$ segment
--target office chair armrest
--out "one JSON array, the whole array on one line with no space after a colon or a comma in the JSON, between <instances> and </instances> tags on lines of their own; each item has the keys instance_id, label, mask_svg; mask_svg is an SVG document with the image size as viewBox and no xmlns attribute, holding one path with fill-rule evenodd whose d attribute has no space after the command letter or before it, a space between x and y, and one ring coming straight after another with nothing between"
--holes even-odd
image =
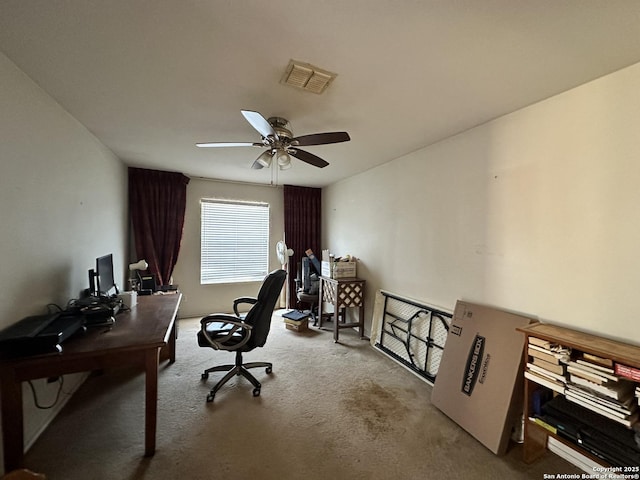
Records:
<instances>
[{"instance_id":1,"label":"office chair armrest","mask_svg":"<svg viewBox=\"0 0 640 480\"><path fill-rule=\"evenodd\" d=\"M251 336L252 325L250 325L229 314L212 314L201 319L201 332L204 337L215 350L223 349L229 351L237 350L246 344ZM223 323L223 328L213 331L217 334L226 334L214 340L207 331L207 326L212 323ZM247 332L241 341L232 345L224 344L228 341L241 329Z\"/></svg>"},{"instance_id":2,"label":"office chair armrest","mask_svg":"<svg viewBox=\"0 0 640 480\"><path fill-rule=\"evenodd\" d=\"M253 305L257 302L257 298L253 297L239 297L234 300L233 307L235 313L237 317L240 317L240 314L238 310L238 305L244 303L248 304Z\"/></svg>"}]
</instances>

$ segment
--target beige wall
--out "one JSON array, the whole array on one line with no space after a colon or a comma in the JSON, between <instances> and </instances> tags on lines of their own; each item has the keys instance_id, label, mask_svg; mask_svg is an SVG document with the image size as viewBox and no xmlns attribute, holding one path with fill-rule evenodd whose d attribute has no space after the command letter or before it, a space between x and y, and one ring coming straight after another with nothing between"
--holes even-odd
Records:
<instances>
[{"instance_id":1,"label":"beige wall","mask_svg":"<svg viewBox=\"0 0 640 480\"><path fill-rule=\"evenodd\" d=\"M373 296L379 288L452 309L459 298L537 316L542 320L640 343L636 299L640 282L640 147L638 132L640 121L640 63L413 153L326 188L323 192L323 247L339 255L349 253L361 258L358 275L368 280L368 323L371 317Z\"/></svg>"},{"instance_id":2,"label":"beige wall","mask_svg":"<svg viewBox=\"0 0 640 480\"><path fill-rule=\"evenodd\" d=\"M200 199L205 198L265 202L270 205L270 270L281 268L275 254L275 244L283 238L284 226L283 212L284 208L282 187L276 187L234 183L192 178L187 188L187 202L184 231L180 254L173 274L174 282L178 284L184 296L180 311L180 317L201 316L216 312L232 312L233 298L256 295L262 282L247 283L200 285Z\"/></svg>"},{"instance_id":3,"label":"beige wall","mask_svg":"<svg viewBox=\"0 0 640 480\"><path fill-rule=\"evenodd\" d=\"M88 287L88 269L95 268L95 258L110 252L114 254L116 277L122 283L125 255L127 190L126 171L122 163L93 136L4 56L0 54L0 206L2 225L0 236L0 289L3 299L0 303L0 329L30 315L47 313L46 305L52 302L64 307L69 299L78 297L81 290ZM24 383L25 423L25 439L28 444L61 407L61 402L52 410L36 410L30 389ZM59 385L42 380L34 381L40 403L46 405L54 402ZM66 376L62 397L63 402L81 380L81 376Z\"/></svg>"}]
</instances>

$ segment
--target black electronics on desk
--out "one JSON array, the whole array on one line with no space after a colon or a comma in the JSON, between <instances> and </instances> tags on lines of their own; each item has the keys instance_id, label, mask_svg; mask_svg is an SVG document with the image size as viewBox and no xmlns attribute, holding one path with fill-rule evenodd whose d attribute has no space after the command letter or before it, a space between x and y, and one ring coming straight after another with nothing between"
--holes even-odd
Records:
<instances>
[{"instance_id":1,"label":"black electronics on desk","mask_svg":"<svg viewBox=\"0 0 640 480\"><path fill-rule=\"evenodd\" d=\"M62 351L62 343L77 332L87 327L110 325L114 323L116 314L123 308L122 300L117 296L118 290L114 279L113 258L112 253L96 258L96 268L89 270L89 287L84 297L70 301L66 309L53 313L29 316L0 331L0 357L10 357L50 353L58 353Z\"/></svg>"},{"instance_id":2,"label":"black electronics on desk","mask_svg":"<svg viewBox=\"0 0 640 480\"><path fill-rule=\"evenodd\" d=\"M140 290L138 291L138 295L150 295L157 292L173 292L178 290L178 285L160 285L157 283L156 276L152 274L147 274L143 275L140 275Z\"/></svg>"},{"instance_id":3,"label":"black electronics on desk","mask_svg":"<svg viewBox=\"0 0 640 480\"><path fill-rule=\"evenodd\" d=\"M96 258L96 268L89 270L89 288L86 295L82 298L71 302L69 309L81 312L85 317L85 326L100 326L114 324L116 315L121 309L123 304L121 299L117 295L119 292L115 280L112 254L107 254L100 257Z\"/></svg>"},{"instance_id":4,"label":"black electronics on desk","mask_svg":"<svg viewBox=\"0 0 640 480\"><path fill-rule=\"evenodd\" d=\"M89 269L89 283L88 296L109 296L113 290L117 295L119 292L114 278L113 257L112 253L96 258L96 269Z\"/></svg>"},{"instance_id":5,"label":"black electronics on desk","mask_svg":"<svg viewBox=\"0 0 640 480\"><path fill-rule=\"evenodd\" d=\"M119 297L115 296L106 297L104 296L90 296L71 301L67 310L81 314L84 318L84 325L88 327L108 325L115 323L115 317L123 307L123 302Z\"/></svg>"},{"instance_id":6,"label":"black electronics on desk","mask_svg":"<svg viewBox=\"0 0 640 480\"><path fill-rule=\"evenodd\" d=\"M29 316L10 326L0 332L0 355L4 357L10 357L50 353L58 353L62 351L62 343L84 327L84 320L82 315L59 312L52 314Z\"/></svg>"}]
</instances>

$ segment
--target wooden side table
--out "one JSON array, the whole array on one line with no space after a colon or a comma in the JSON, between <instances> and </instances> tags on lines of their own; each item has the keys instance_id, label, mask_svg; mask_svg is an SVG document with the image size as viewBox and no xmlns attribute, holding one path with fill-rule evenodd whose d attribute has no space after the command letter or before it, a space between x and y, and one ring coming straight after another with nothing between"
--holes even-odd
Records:
<instances>
[{"instance_id":1,"label":"wooden side table","mask_svg":"<svg viewBox=\"0 0 640 480\"><path fill-rule=\"evenodd\" d=\"M349 278L334 279L322 276L321 275L319 288L321 293L318 310L319 323L319 327L322 327L323 319L323 301L333 305L334 341L338 343L339 333L339 329L346 328L358 327L360 338L364 338L364 294L365 280L353 277ZM343 318L343 322L339 322L339 314L341 310L346 308L358 308L358 322L346 322L346 314Z\"/></svg>"}]
</instances>

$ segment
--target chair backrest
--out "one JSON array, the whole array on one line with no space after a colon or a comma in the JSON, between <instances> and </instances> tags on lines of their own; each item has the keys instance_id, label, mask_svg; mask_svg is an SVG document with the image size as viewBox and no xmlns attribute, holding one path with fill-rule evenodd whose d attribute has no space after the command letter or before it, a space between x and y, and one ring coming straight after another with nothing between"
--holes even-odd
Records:
<instances>
[{"instance_id":1,"label":"chair backrest","mask_svg":"<svg viewBox=\"0 0 640 480\"><path fill-rule=\"evenodd\" d=\"M253 326L251 338L241 350L248 351L256 347L262 347L265 343L270 330L272 315L277 301L280 295L287 274L285 270L278 269L269 273L265 279L257 296L257 301L245 316L245 322Z\"/></svg>"}]
</instances>

